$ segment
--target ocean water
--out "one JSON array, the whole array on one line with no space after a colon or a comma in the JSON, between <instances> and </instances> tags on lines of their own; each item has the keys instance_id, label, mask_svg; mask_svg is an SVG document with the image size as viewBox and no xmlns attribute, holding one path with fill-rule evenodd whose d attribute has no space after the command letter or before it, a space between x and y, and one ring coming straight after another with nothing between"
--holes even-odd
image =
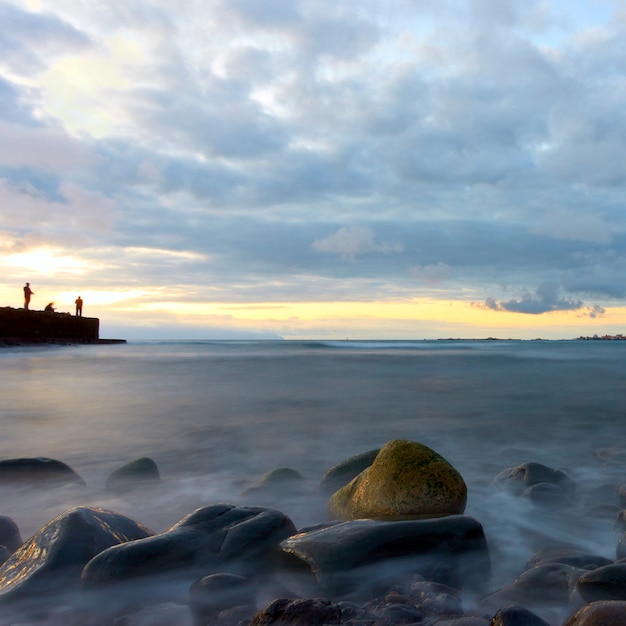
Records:
<instances>
[{"instance_id":1,"label":"ocean water","mask_svg":"<svg viewBox=\"0 0 626 626\"><path fill-rule=\"evenodd\" d=\"M317 341L195 342L133 342L123 345L0 348L0 457L41 456L64 460L84 478L88 487L71 486L46 491L26 489L3 490L1 514L13 516L25 538L71 505L90 504L130 515L159 533L199 506L219 502L275 506L289 514L299 528L326 520L326 501L317 490L322 473L343 459L399 438L420 441L436 450L461 472L468 486L467 513L484 525L498 581L519 572L538 544L563 541L614 559L617 537L612 528L619 502L615 488L626 481L626 342L588 341L441 341L391 342ZM579 487L571 506L542 507L496 490L491 481L502 470L530 460L568 471ZM163 484L122 496L112 495L104 487L108 474L120 466L143 455L156 460ZM292 467L306 478L301 494L278 494L267 500L241 494L265 473L277 467Z\"/></svg>"}]
</instances>

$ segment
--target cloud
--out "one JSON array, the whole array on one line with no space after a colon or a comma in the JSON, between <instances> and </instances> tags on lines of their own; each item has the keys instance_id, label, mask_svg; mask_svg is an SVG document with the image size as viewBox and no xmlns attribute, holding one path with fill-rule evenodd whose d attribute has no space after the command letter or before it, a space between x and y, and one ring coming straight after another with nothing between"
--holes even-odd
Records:
<instances>
[{"instance_id":1,"label":"cloud","mask_svg":"<svg viewBox=\"0 0 626 626\"><path fill-rule=\"evenodd\" d=\"M439 262L440 263L422 266L418 265L410 267L410 274L419 280L431 285L439 284L449 279L452 275L452 268L447 264Z\"/></svg>"},{"instance_id":2,"label":"cloud","mask_svg":"<svg viewBox=\"0 0 626 626\"><path fill-rule=\"evenodd\" d=\"M376 243L374 233L371 228L364 226L352 226L350 227L343 227L334 233L322 239L315 240L312 245L313 249L319 252L335 254L339 255L343 258L353 260L358 256L369 254L389 254L402 252L403 248L402 244L398 243L393 244L383 243Z\"/></svg>"},{"instance_id":3,"label":"cloud","mask_svg":"<svg viewBox=\"0 0 626 626\"><path fill-rule=\"evenodd\" d=\"M581 309L584 305L583 301L564 298L560 296L560 288L558 283L549 281L543 283L533 292L526 292L519 298L506 301L497 301L491 297L487 298L483 304L479 306L486 309L496 311L504 311L536 315L557 311L575 311Z\"/></svg>"},{"instance_id":4,"label":"cloud","mask_svg":"<svg viewBox=\"0 0 626 626\"><path fill-rule=\"evenodd\" d=\"M609 244L612 240L611 226L601 216L591 213L583 213L562 208L547 210L541 217L535 225L531 226L530 231L535 234L547 236L559 239L588 242L598 244Z\"/></svg>"}]
</instances>

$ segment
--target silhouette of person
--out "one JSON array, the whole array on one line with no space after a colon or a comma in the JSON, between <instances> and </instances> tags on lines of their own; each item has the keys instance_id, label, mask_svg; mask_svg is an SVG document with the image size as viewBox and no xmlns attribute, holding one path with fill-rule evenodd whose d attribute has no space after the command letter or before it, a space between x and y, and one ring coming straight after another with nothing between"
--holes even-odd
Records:
<instances>
[{"instance_id":1,"label":"silhouette of person","mask_svg":"<svg viewBox=\"0 0 626 626\"><path fill-rule=\"evenodd\" d=\"M30 283L27 282L23 289L24 293L24 309L28 310L30 301L32 295L35 295L33 291L32 291L30 287Z\"/></svg>"},{"instance_id":2,"label":"silhouette of person","mask_svg":"<svg viewBox=\"0 0 626 626\"><path fill-rule=\"evenodd\" d=\"M83 301L81 297L79 295L75 301L76 309L76 316L82 316Z\"/></svg>"},{"instance_id":3,"label":"silhouette of person","mask_svg":"<svg viewBox=\"0 0 626 626\"><path fill-rule=\"evenodd\" d=\"M55 310L53 306L54 302L50 302L45 308L44 311L47 312L54 312Z\"/></svg>"}]
</instances>

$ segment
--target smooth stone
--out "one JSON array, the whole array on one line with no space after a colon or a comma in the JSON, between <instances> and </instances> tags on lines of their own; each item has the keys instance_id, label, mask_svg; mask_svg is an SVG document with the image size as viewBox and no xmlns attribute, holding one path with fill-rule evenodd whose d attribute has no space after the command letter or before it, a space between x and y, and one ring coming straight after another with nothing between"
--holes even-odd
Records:
<instances>
[{"instance_id":1,"label":"smooth stone","mask_svg":"<svg viewBox=\"0 0 626 626\"><path fill-rule=\"evenodd\" d=\"M320 489L324 495L330 496L339 489L347 484L373 463L380 449L378 448L348 458L328 470L322 477L320 484Z\"/></svg>"},{"instance_id":2,"label":"smooth stone","mask_svg":"<svg viewBox=\"0 0 626 626\"><path fill-rule=\"evenodd\" d=\"M542 482L530 486L522 492L521 497L529 500L538 505L547 506L561 506L573 503L571 495L560 486L556 484Z\"/></svg>"},{"instance_id":3,"label":"smooth stone","mask_svg":"<svg viewBox=\"0 0 626 626\"><path fill-rule=\"evenodd\" d=\"M265 474L256 482L242 492L242 496L246 497L258 495L271 495L277 493L283 493L286 491L292 493L300 489L305 481L304 477L296 470L288 467L276 468Z\"/></svg>"},{"instance_id":4,"label":"smooth stone","mask_svg":"<svg viewBox=\"0 0 626 626\"><path fill-rule=\"evenodd\" d=\"M458 515L435 519L394 521L361 520L342 522L307 532L301 532L280 543L285 555L285 584L300 587L295 590L303 596L321 590L323 595L334 597L365 590L376 585L376 579L386 579L391 575L405 579L407 574L417 573L435 582L457 582L459 586L482 590L489 578L491 569L488 547L481 524L472 518Z\"/></svg>"},{"instance_id":5,"label":"smooth stone","mask_svg":"<svg viewBox=\"0 0 626 626\"><path fill-rule=\"evenodd\" d=\"M252 614L255 601L255 590L249 578L235 574L223 573L218 573L201 578L190 587L190 604L196 620L205 623L211 619L215 620L220 612L236 607L247 606Z\"/></svg>"},{"instance_id":6,"label":"smooth stone","mask_svg":"<svg viewBox=\"0 0 626 626\"><path fill-rule=\"evenodd\" d=\"M0 484L17 484L30 483L34 485L74 483L85 485L85 481L68 465L58 460L41 457L25 457L0 460Z\"/></svg>"},{"instance_id":7,"label":"smooth stone","mask_svg":"<svg viewBox=\"0 0 626 626\"><path fill-rule=\"evenodd\" d=\"M67 590L69 586L78 584L82 568L90 559L110 546L147 537L153 533L145 526L123 515L102 509L89 507L75 507L66 511L50 522L29 539L8 558L0 568L0 599L7 600L23 596L30 596L44 592Z\"/></svg>"},{"instance_id":8,"label":"smooth stone","mask_svg":"<svg viewBox=\"0 0 626 626\"><path fill-rule=\"evenodd\" d=\"M578 580L578 590L581 597L587 602L591 602L601 600L622 600L626 601L626 563L614 563L583 573Z\"/></svg>"},{"instance_id":9,"label":"smooth stone","mask_svg":"<svg viewBox=\"0 0 626 626\"><path fill-rule=\"evenodd\" d=\"M450 616L454 615L458 616L463 614L462 596L459 590L440 584L429 581L418 580L412 582L409 589L409 597L412 603L430 615L446 616Z\"/></svg>"},{"instance_id":10,"label":"smooth stone","mask_svg":"<svg viewBox=\"0 0 626 626\"><path fill-rule=\"evenodd\" d=\"M494 484L497 488L511 493L518 496L522 495L526 489L539 483L549 483L558 486L566 492L571 494L575 489L575 482L563 471L554 469L539 463L529 462L513 467L507 468L498 473L493 480Z\"/></svg>"},{"instance_id":11,"label":"smooth stone","mask_svg":"<svg viewBox=\"0 0 626 626\"><path fill-rule=\"evenodd\" d=\"M330 516L340 520L373 519L394 519L421 518L460 514L466 509L467 487L459 472L446 460L435 451L417 442L402 440L394 440L385 444L380 450L373 463L349 483L331 495L328 506Z\"/></svg>"},{"instance_id":12,"label":"smooth stone","mask_svg":"<svg viewBox=\"0 0 626 626\"><path fill-rule=\"evenodd\" d=\"M611 564L613 560L597 555L588 553L578 548L571 546L555 546L541 549L534 553L527 562L527 568L532 568L550 563L560 563L582 569L594 569L602 566Z\"/></svg>"},{"instance_id":13,"label":"smooth stone","mask_svg":"<svg viewBox=\"0 0 626 626\"><path fill-rule=\"evenodd\" d=\"M510 606L498 610L492 620L492 626L550 626L550 624L532 612L522 607L514 606Z\"/></svg>"},{"instance_id":14,"label":"smooth stone","mask_svg":"<svg viewBox=\"0 0 626 626\"><path fill-rule=\"evenodd\" d=\"M626 626L626 602L622 601L596 601L588 604L584 606L562 624L564 626Z\"/></svg>"},{"instance_id":15,"label":"smooth stone","mask_svg":"<svg viewBox=\"0 0 626 626\"><path fill-rule=\"evenodd\" d=\"M341 608L336 604L321 598L313 599L276 599L255 614L250 622L249 626L267 626L272 625L279 626L312 626L335 625L341 623Z\"/></svg>"},{"instance_id":16,"label":"smooth stone","mask_svg":"<svg viewBox=\"0 0 626 626\"><path fill-rule=\"evenodd\" d=\"M0 545L3 546L11 553L18 549L23 543L19 529L15 521L9 516L0 515Z\"/></svg>"},{"instance_id":17,"label":"smooth stone","mask_svg":"<svg viewBox=\"0 0 626 626\"><path fill-rule=\"evenodd\" d=\"M461 616L463 617L451 618L446 618L438 620L428 626L492 626L492 621L484 618L469 616Z\"/></svg>"},{"instance_id":18,"label":"smooth stone","mask_svg":"<svg viewBox=\"0 0 626 626\"><path fill-rule=\"evenodd\" d=\"M139 541L112 547L103 551L88 562L82 573L82 578L86 586L91 587L142 577L176 573L185 578L202 576L220 572L251 575L266 571L273 551L278 551L279 542L297 532L293 522L284 514L274 509L259 507L239 507L229 504L217 504L200 508L184 518L165 532Z\"/></svg>"},{"instance_id":19,"label":"smooth stone","mask_svg":"<svg viewBox=\"0 0 626 626\"><path fill-rule=\"evenodd\" d=\"M575 597L578 578L584 570L573 566L560 563L545 563L532 568L525 571L508 585L496 591L485 598L483 602L496 608L505 604L513 604L525 607L546 606L567 606Z\"/></svg>"},{"instance_id":20,"label":"smooth stone","mask_svg":"<svg viewBox=\"0 0 626 626\"><path fill-rule=\"evenodd\" d=\"M154 460L147 457L142 457L124 465L111 473L108 477L105 484L105 488L110 491L119 492L127 491L139 486L144 486L148 483L155 483L161 481L159 470Z\"/></svg>"},{"instance_id":21,"label":"smooth stone","mask_svg":"<svg viewBox=\"0 0 626 626\"><path fill-rule=\"evenodd\" d=\"M113 621L112 626L196 626L191 611L187 605L174 602L163 602L159 604L149 604L145 606L140 606L127 609L118 614Z\"/></svg>"}]
</instances>

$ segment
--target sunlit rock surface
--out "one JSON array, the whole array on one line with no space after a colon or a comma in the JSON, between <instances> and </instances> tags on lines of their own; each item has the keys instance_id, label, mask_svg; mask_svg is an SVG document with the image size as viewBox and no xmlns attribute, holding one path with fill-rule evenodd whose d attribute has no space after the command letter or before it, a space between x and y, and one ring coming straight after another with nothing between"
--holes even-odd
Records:
<instances>
[{"instance_id":1,"label":"sunlit rock surface","mask_svg":"<svg viewBox=\"0 0 626 626\"><path fill-rule=\"evenodd\" d=\"M354 479L331 496L328 506L330 517L345 520L371 518L382 519L399 519L460 514L464 512L467 498L467 487L460 473L446 460L432 449L417 442L402 440L392 440L382 447L371 465L364 470Z\"/></svg>"},{"instance_id":2,"label":"sunlit rock surface","mask_svg":"<svg viewBox=\"0 0 626 626\"><path fill-rule=\"evenodd\" d=\"M8 558L0 567L0 600L7 600L44 592L65 591L79 582L81 569L92 557L113 545L146 537L153 533L148 528L126 516L102 509L89 507L75 507L63 513L50 522L29 539Z\"/></svg>"}]
</instances>

